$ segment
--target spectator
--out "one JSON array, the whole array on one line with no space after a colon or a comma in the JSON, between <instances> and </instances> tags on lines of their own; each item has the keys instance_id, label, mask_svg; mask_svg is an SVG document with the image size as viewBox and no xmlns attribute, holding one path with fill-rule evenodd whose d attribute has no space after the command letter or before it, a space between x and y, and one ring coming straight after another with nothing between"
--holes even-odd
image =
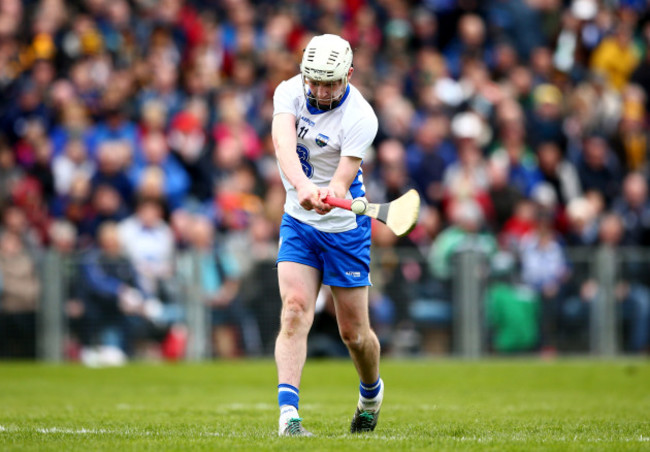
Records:
<instances>
[{"instance_id":1,"label":"spectator","mask_svg":"<svg viewBox=\"0 0 650 452\"><path fill-rule=\"evenodd\" d=\"M627 174L623 181L622 193L620 197L615 200L612 206L612 211L619 215L623 222L624 228L624 234L620 244L632 246L650 246L650 199L648 199L648 185L645 176L638 172L632 172Z\"/></svg>"},{"instance_id":2,"label":"spectator","mask_svg":"<svg viewBox=\"0 0 650 452\"><path fill-rule=\"evenodd\" d=\"M24 170L21 166L17 164L15 156L11 148L7 142L0 137L0 204L4 205L9 202L15 185L24 178Z\"/></svg>"},{"instance_id":3,"label":"spectator","mask_svg":"<svg viewBox=\"0 0 650 452\"><path fill-rule=\"evenodd\" d=\"M173 61L175 50L171 44L169 50L168 57L165 57L163 52L152 52L149 63L152 69L151 78L151 82L145 86L138 96L138 104L142 106L151 100L161 101L170 118L181 110L184 100L184 95L178 87L179 72ZM158 28L159 43L167 42L163 45L170 45L169 36L165 36L165 32L163 28Z\"/></svg>"},{"instance_id":4,"label":"spectator","mask_svg":"<svg viewBox=\"0 0 650 452\"><path fill-rule=\"evenodd\" d=\"M213 139L217 142L228 139L235 139L240 144L243 153L245 157L251 160L255 160L260 157L262 149L262 145L259 137L256 131L246 120L246 116L245 105L241 97L232 91L227 91L221 94L219 101L219 119L213 129Z\"/></svg>"},{"instance_id":5,"label":"spectator","mask_svg":"<svg viewBox=\"0 0 650 452\"><path fill-rule=\"evenodd\" d=\"M374 318L379 327L378 337L390 349L389 334L396 328L410 327L412 320L410 313L412 302L421 296L423 282L428 279L427 271L423 264L424 258L411 240L407 237L398 238L382 223L374 222L372 232L372 238L376 253L371 270L373 277L373 284L381 296L376 296L370 303L371 320Z\"/></svg>"},{"instance_id":6,"label":"spectator","mask_svg":"<svg viewBox=\"0 0 650 452\"><path fill-rule=\"evenodd\" d=\"M620 189L620 181L621 175L619 163L610 148L605 138L596 134L585 137L582 152L576 166L582 187L584 191L595 190L601 193L604 197L607 207L618 196Z\"/></svg>"},{"instance_id":7,"label":"spectator","mask_svg":"<svg viewBox=\"0 0 650 452\"><path fill-rule=\"evenodd\" d=\"M188 111L183 111L173 118L167 138L172 155L180 162L189 178L190 182L188 194L194 202L203 203L211 199L213 192L210 158L206 143L206 137L200 120L192 113Z\"/></svg>"},{"instance_id":8,"label":"spectator","mask_svg":"<svg viewBox=\"0 0 650 452\"><path fill-rule=\"evenodd\" d=\"M483 208L483 217L487 210L485 206L487 198L487 192L489 183L486 163L479 142L483 130L480 118L474 113L467 112L456 115L453 119L451 129L456 141L458 156L458 161L448 166L445 171L443 178L443 184L445 192L445 202L449 205L453 205L455 201L471 198L480 203Z\"/></svg>"},{"instance_id":9,"label":"spectator","mask_svg":"<svg viewBox=\"0 0 650 452\"><path fill-rule=\"evenodd\" d=\"M584 39L591 35L585 31L585 25L596 17L598 6L595 1L589 0L581 0L571 2L571 8L561 13L561 28L558 33L553 60L554 65L557 70L574 77L580 76L588 66L589 49Z\"/></svg>"},{"instance_id":10,"label":"spectator","mask_svg":"<svg viewBox=\"0 0 650 452\"><path fill-rule=\"evenodd\" d=\"M650 290L647 286L645 272L643 268L636 262L627 260L621 267L621 272L617 277L614 294L617 305L617 312L624 325L624 330L626 339L624 345L625 350L635 353L645 352L649 344L650 312ZM598 281L591 279L586 279L579 287L579 292L568 300L563 310L564 317L566 322L578 328L587 328L590 305L599 295L600 287ZM616 214L607 214L602 219L599 231L599 245L613 247L619 247L624 236L624 229L622 219Z\"/></svg>"},{"instance_id":11,"label":"spectator","mask_svg":"<svg viewBox=\"0 0 650 452\"><path fill-rule=\"evenodd\" d=\"M152 132L164 133L168 120L168 115L164 105L160 100L152 99L142 104L140 111L139 134L141 139Z\"/></svg>"},{"instance_id":12,"label":"spectator","mask_svg":"<svg viewBox=\"0 0 650 452\"><path fill-rule=\"evenodd\" d=\"M513 185L509 184L508 175L508 163L502 159L490 159L488 165L489 193L489 200L491 207L490 215L488 217L492 231L499 232L503 230L507 222L513 215L515 208L524 197L520 189Z\"/></svg>"},{"instance_id":13,"label":"spectator","mask_svg":"<svg viewBox=\"0 0 650 452\"><path fill-rule=\"evenodd\" d=\"M524 195L529 197L537 185L543 179L538 167L536 155L532 151L526 138L525 121L522 110L518 104L510 99L500 103L497 111L499 121L498 125L499 135L490 158L502 160L508 167L508 182L515 187Z\"/></svg>"},{"instance_id":14,"label":"spectator","mask_svg":"<svg viewBox=\"0 0 650 452\"><path fill-rule=\"evenodd\" d=\"M483 253L490 257L497 249L497 243L493 235L482 230L484 225L484 217L481 209L477 203L469 198L455 203L450 206L452 225L440 233L432 244L428 258L429 268L433 275L449 286L451 282L452 270L452 256L467 247ZM450 296L449 289L446 296Z\"/></svg>"},{"instance_id":15,"label":"spectator","mask_svg":"<svg viewBox=\"0 0 650 452\"><path fill-rule=\"evenodd\" d=\"M64 195L58 196L52 204L50 211L54 217L62 217L73 223L78 228L90 215L91 206L90 205L92 190L90 182L87 176L80 172L72 181L68 192Z\"/></svg>"},{"instance_id":16,"label":"spectator","mask_svg":"<svg viewBox=\"0 0 650 452\"><path fill-rule=\"evenodd\" d=\"M263 207L261 198L258 194L260 180L255 167L251 163L245 162L232 170L228 176L219 183L218 190L214 204L218 211L219 219L218 223L220 228L224 228L231 231L242 230L248 226L251 215L261 213Z\"/></svg>"},{"instance_id":17,"label":"spectator","mask_svg":"<svg viewBox=\"0 0 650 452\"><path fill-rule=\"evenodd\" d=\"M544 3L531 4L531 3L512 1L508 1L486 5L487 14L490 20L488 26L492 33L505 39L515 44L519 57L525 60L528 59L533 49L538 47L545 37L543 31L541 10L544 8ZM547 3L545 7L553 10L555 8L553 3Z\"/></svg>"},{"instance_id":18,"label":"spectator","mask_svg":"<svg viewBox=\"0 0 650 452\"><path fill-rule=\"evenodd\" d=\"M407 168L405 160L406 151L404 146L400 141L391 139L381 142L377 151L377 158L379 177L381 186L375 186L375 192L372 199L376 202L388 202L397 198L406 192L412 185Z\"/></svg>"},{"instance_id":19,"label":"spectator","mask_svg":"<svg viewBox=\"0 0 650 452\"><path fill-rule=\"evenodd\" d=\"M12 101L4 112L1 130L6 133L9 142L13 145L25 137L30 124L37 124L44 130L48 130L52 121L52 113L43 100L43 93L39 92L35 83L30 78L24 78L21 82L18 88L17 98Z\"/></svg>"},{"instance_id":20,"label":"spectator","mask_svg":"<svg viewBox=\"0 0 650 452\"><path fill-rule=\"evenodd\" d=\"M113 186L106 184L101 184L94 188L92 193L89 207L91 211L83 220L79 226L80 243L82 247L95 242L97 231L101 225L106 222L113 222L118 223L123 220L128 216L129 212L119 193Z\"/></svg>"},{"instance_id":21,"label":"spectator","mask_svg":"<svg viewBox=\"0 0 650 452\"><path fill-rule=\"evenodd\" d=\"M138 278L138 282L145 291L166 303L175 304L180 303L177 287L173 279L174 271L174 238L170 228L163 218L163 208L159 201L148 198L140 198L138 202L134 214L121 221L118 226L120 243L131 263L134 267Z\"/></svg>"},{"instance_id":22,"label":"spectator","mask_svg":"<svg viewBox=\"0 0 650 452\"><path fill-rule=\"evenodd\" d=\"M645 51L642 59L639 64L631 75L630 82L641 86L646 94L650 92L650 52ZM646 22L642 27L641 34L646 47L650 36L650 22ZM646 96L645 101L645 110L650 111L650 96Z\"/></svg>"},{"instance_id":23,"label":"spectator","mask_svg":"<svg viewBox=\"0 0 650 452\"><path fill-rule=\"evenodd\" d=\"M432 48L439 47L438 30L438 25L436 16L425 7L421 7L414 10L412 14L413 28L413 34L411 38L411 47L417 50L424 48ZM378 38L378 30L374 28L374 36ZM379 39L374 40L379 44Z\"/></svg>"},{"instance_id":24,"label":"spectator","mask_svg":"<svg viewBox=\"0 0 650 452\"><path fill-rule=\"evenodd\" d=\"M82 296L84 303L84 328L91 332L90 346L100 345L99 349L87 348L82 351L81 359L86 365L123 364L128 356L135 356L137 341L155 338L160 339L169 323L179 320L180 314L173 306L165 306L149 292L143 289L138 281L139 276L127 257L123 255L117 224L108 222L102 225L98 233L98 246L85 253L81 261L81 274L83 275Z\"/></svg>"},{"instance_id":25,"label":"spectator","mask_svg":"<svg viewBox=\"0 0 650 452\"><path fill-rule=\"evenodd\" d=\"M88 140L88 151L91 156L96 156L102 144L108 141L123 143L136 157L141 153L139 137L136 125L126 117L124 110L124 106L119 104L120 100L105 95L104 103L102 112L104 118L89 129L87 140Z\"/></svg>"},{"instance_id":26,"label":"spectator","mask_svg":"<svg viewBox=\"0 0 650 452\"><path fill-rule=\"evenodd\" d=\"M564 98L562 93L558 87L552 84L541 84L534 89L533 94L533 107L530 113L528 128L529 132L528 134L531 145L534 149L543 142L549 141L557 143L562 148L565 146L566 138L563 128L564 102Z\"/></svg>"},{"instance_id":27,"label":"spectator","mask_svg":"<svg viewBox=\"0 0 650 452\"><path fill-rule=\"evenodd\" d=\"M408 171L418 190L423 195L426 202L433 205L439 205L442 200L443 191L442 186L442 176L447 165L442 155L454 152L451 143L444 140L448 127L448 122L443 115L431 116L424 119L416 133L414 141L407 147L406 152Z\"/></svg>"},{"instance_id":28,"label":"spectator","mask_svg":"<svg viewBox=\"0 0 650 452\"><path fill-rule=\"evenodd\" d=\"M513 353L531 351L539 345L539 317L540 303L538 294L532 289L520 282L515 255L505 252L498 252L492 258L490 263L491 273L490 281L486 294L486 305L488 324L491 330L491 343L494 350L500 353Z\"/></svg>"},{"instance_id":29,"label":"spectator","mask_svg":"<svg viewBox=\"0 0 650 452\"><path fill-rule=\"evenodd\" d=\"M612 141L613 148L624 169L628 171L642 171L647 174L650 172L649 162L650 148L650 136L645 125L646 114L644 105L646 93L641 91L639 99L632 99L628 100L623 103L623 109L616 133Z\"/></svg>"},{"instance_id":30,"label":"spectator","mask_svg":"<svg viewBox=\"0 0 650 452\"><path fill-rule=\"evenodd\" d=\"M159 133L150 133L143 140L143 154L142 159L136 159L134 163L131 167L129 175L133 186L138 190L143 182L143 177L149 167L159 168L164 178L164 192L165 200L169 205L172 210L182 205L190 187L190 179L185 169L171 153L164 135Z\"/></svg>"},{"instance_id":31,"label":"spectator","mask_svg":"<svg viewBox=\"0 0 650 452\"><path fill-rule=\"evenodd\" d=\"M50 133L50 138L53 144L53 156L57 157L65 153L70 141L73 140L81 141L84 148L87 148L88 142L87 138L91 121L84 105L77 99L74 98L62 105L60 114L61 118L60 122L55 125Z\"/></svg>"},{"instance_id":32,"label":"spectator","mask_svg":"<svg viewBox=\"0 0 650 452\"><path fill-rule=\"evenodd\" d=\"M612 35L604 38L594 51L591 57L590 66L593 71L600 72L604 74L609 85L616 90L621 91L640 62L640 55L632 39L632 30L628 24L623 23L619 23L616 27Z\"/></svg>"},{"instance_id":33,"label":"spectator","mask_svg":"<svg viewBox=\"0 0 650 452\"><path fill-rule=\"evenodd\" d=\"M536 222L534 230L525 235L521 240L519 247L519 258L521 262L521 282L536 292L541 302L541 348L543 353L555 353L557 349L558 328L561 309L565 293L565 285L569 276L569 264L553 226L554 215L550 209L539 206L536 212Z\"/></svg>"},{"instance_id":34,"label":"spectator","mask_svg":"<svg viewBox=\"0 0 650 452\"><path fill-rule=\"evenodd\" d=\"M242 303L255 319L261 342L261 352L266 355L272 354L276 337L280 327L280 320L277 314L281 306L275 264L278 248L278 244L276 239L277 233L272 222L264 216L258 214L251 217L250 226L246 232L245 247L247 254L238 260L242 271L240 296Z\"/></svg>"},{"instance_id":35,"label":"spectator","mask_svg":"<svg viewBox=\"0 0 650 452\"><path fill-rule=\"evenodd\" d=\"M133 185L127 174L127 167L132 157L127 146L119 142L113 142L109 141L102 144L99 148L97 158L97 169L93 176L91 181L93 188L103 184L111 185L120 195L124 203L130 207L132 207L134 201L133 197L134 191Z\"/></svg>"},{"instance_id":36,"label":"spectator","mask_svg":"<svg viewBox=\"0 0 650 452\"><path fill-rule=\"evenodd\" d=\"M71 139L66 143L64 151L61 155L54 157L52 163L52 168L55 190L58 195L64 195L68 193L72 184L73 179L79 174L83 175L90 179L93 175L95 171L95 163L88 158L87 151L82 140L76 139Z\"/></svg>"},{"instance_id":37,"label":"spectator","mask_svg":"<svg viewBox=\"0 0 650 452\"><path fill-rule=\"evenodd\" d=\"M241 280L241 274L237 262L225 249L217 244L214 235L214 227L210 220L204 217L197 216L193 218L188 236L191 243L191 249L197 253L200 260L201 278L201 295L211 314L212 326L212 340L214 355L221 358L233 358L251 351L249 347L253 341L247 335L251 334L248 328L246 314L239 295Z\"/></svg>"},{"instance_id":38,"label":"spectator","mask_svg":"<svg viewBox=\"0 0 650 452\"><path fill-rule=\"evenodd\" d=\"M622 111L622 105L620 93L614 88L609 85L604 75L599 72L591 72L586 79L588 86L594 90L596 96L593 103L590 104L594 122L591 130L585 131L585 135L591 132L599 132L605 136L610 136L616 131Z\"/></svg>"},{"instance_id":39,"label":"spectator","mask_svg":"<svg viewBox=\"0 0 650 452\"><path fill-rule=\"evenodd\" d=\"M0 275L1 279L0 294L0 330L3 334L0 338L0 357L7 358L36 358L36 317L41 287L34 260L26 250L19 235L10 231L5 231L0 234Z\"/></svg>"},{"instance_id":40,"label":"spectator","mask_svg":"<svg viewBox=\"0 0 650 452\"><path fill-rule=\"evenodd\" d=\"M34 233L35 231L37 242L42 245L47 243L47 231L50 221L48 207L44 201L40 185L33 177L26 177L16 182L12 195L12 204L22 214ZM23 232L18 227L15 231L22 236Z\"/></svg>"},{"instance_id":41,"label":"spectator","mask_svg":"<svg viewBox=\"0 0 650 452\"><path fill-rule=\"evenodd\" d=\"M52 152L52 142L45 136L34 143L34 155L33 161L28 170L28 174L38 182L40 186L44 201L49 206L56 193L55 188L55 184L53 172L51 164Z\"/></svg>"},{"instance_id":42,"label":"spectator","mask_svg":"<svg viewBox=\"0 0 650 452\"><path fill-rule=\"evenodd\" d=\"M531 70L532 84L534 86L544 83L550 82L556 70L554 64L553 49L547 46L541 45L536 47L531 51L529 65Z\"/></svg>"},{"instance_id":43,"label":"spectator","mask_svg":"<svg viewBox=\"0 0 650 452\"><path fill-rule=\"evenodd\" d=\"M574 165L562 156L561 150L557 144L553 142L543 142L537 148L538 163L543 180L552 186L558 201L561 206L565 206L582 193L579 179L577 171Z\"/></svg>"},{"instance_id":44,"label":"spectator","mask_svg":"<svg viewBox=\"0 0 650 452\"><path fill-rule=\"evenodd\" d=\"M56 220L51 223L48 233L51 250L57 253L62 267L63 279L62 283L63 287L64 306L65 320L67 324L65 349L66 357L75 360L80 358L81 347L90 345L90 331L84 321L85 308L81 294L81 280L76 250L78 239L78 234L74 225L67 220Z\"/></svg>"},{"instance_id":45,"label":"spectator","mask_svg":"<svg viewBox=\"0 0 650 452\"><path fill-rule=\"evenodd\" d=\"M269 127L264 123L267 118L261 117L259 106L264 103L265 94L265 86L263 82L257 78L259 68L255 56L241 54L235 57L232 63L232 75L229 86L234 92L236 97L240 103L246 123L252 125L256 133ZM225 105L226 109L231 108Z\"/></svg>"},{"instance_id":46,"label":"spectator","mask_svg":"<svg viewBox=\"0 0 650 452\"><path fill-rule=\"evenodd\" d=\"M598 236L599 220L596 209L592 205L586 197L579 197L574 199L567 205L566 210L568 225L568 231L566 235L566 240L567 246L592 246L596 243Z\"/></svg>"},{"instance_id":47,"label":"spectator","mask_svg":"<svg viewBox=\"0 0 650 452\"><path fill-rule=\"evenodd\" d=\"M400 80L396 77L388 77L377 88L375 92L375 97L376 109L379 121L379 131L375 142L380 142L391 138L396 139L402 142L406 142L409 138L411 133L411 125L415 116L415 110L411 101L402 94L401 89Z\"/></svg>"},{"instance_id":48,"label":"spectator","mask_svg":"<svg viewBox=\"0 0 650 452\"><path fill-rule=\"evenodd\" d=\"M535 227L536 213L537 208L533 200L526 198L521 198L514 206L512 216L508 218L503 226L500 230L498 236L499 243L502 248L509 251L516 252L518 249L523 237L532 231Z\"/></svg>"},{"instance_id":49,"label":"spectator","mask_svg":"<svg viewBox=\"0 0 650 452\"><path fill-rule=\"evenodd\" d=\"M458 78L461 72L462 59L472 57L478 57L491 66L494 52L490 43L486 42L487 38L485 23L480 16L473 14L465 14L460 19L458 23L458 35L445 47L444 52L451 74L454 78Z\"/></svg>"}]
</instances>

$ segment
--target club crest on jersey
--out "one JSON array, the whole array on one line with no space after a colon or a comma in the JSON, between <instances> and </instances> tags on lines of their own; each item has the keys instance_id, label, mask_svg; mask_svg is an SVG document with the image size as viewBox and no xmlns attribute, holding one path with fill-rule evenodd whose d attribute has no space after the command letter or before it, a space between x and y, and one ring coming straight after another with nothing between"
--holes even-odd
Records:
<instances>
[{"instance_id":1,"label":"club crest on jersey","mask_svg":"<svg viewBox=\"0 0 650 452\"><path fill-rule=\"evenodd\" d=\"M323 147L327 145L329 140L329 137L323 134L318 134L318 135L315 140L316 144L320 147Z\"/></svg>"}]
</instances>

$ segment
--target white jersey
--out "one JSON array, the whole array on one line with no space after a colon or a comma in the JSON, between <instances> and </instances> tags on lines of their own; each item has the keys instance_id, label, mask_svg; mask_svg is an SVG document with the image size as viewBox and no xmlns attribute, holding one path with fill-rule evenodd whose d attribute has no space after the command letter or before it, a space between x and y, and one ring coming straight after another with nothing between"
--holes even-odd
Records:
<instances>
[{"instance_id":1,"label":"white jersey","mask_svg":"<svg viewBox=\"0 0 650 452\"><path fill-rule=\"evenodd\" d=\"M297 151L303 170L310 180L320 187L327 187L333 177L342 156L351 156L363 159L366 151L374 139L378 129L378 120L372 108L355 87L349 84L340 105L329 111L318 110L307 104L303 90L302 79L300 74L278 85L274 95L274 115L280 113L290 113L296 117ZM320 215L314 211L308 211L300 206L297 196L297 190L293 187L280 168L280 172L287 194L284 208L285 212L300 221L325 232L341 232L356 228L356 215L350 211L336 208L324 215ZM351 199L365 195L361 168L345 197Z\"/></svg>"}]
</instances>

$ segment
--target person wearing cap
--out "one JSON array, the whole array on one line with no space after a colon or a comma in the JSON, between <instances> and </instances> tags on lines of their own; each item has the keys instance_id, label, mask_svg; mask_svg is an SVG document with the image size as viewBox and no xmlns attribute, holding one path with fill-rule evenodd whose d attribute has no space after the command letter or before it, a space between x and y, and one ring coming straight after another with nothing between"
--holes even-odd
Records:
<instances>
[{"instance_id":1,"label":"person wearing cap","mask_svg":"<svg viewBox=\"0 0 650 452\"><path fill-rule=\"evenodd\" d=\"M458 160L447 167L444 172L442 182L444 194L443 202L446 209L456 201L468 198L476 200L483 206L484 214L487 210L489 183L487 163L483 155L481 145L485 133L482 121L476 113L468 111L459 113L452 119L451 130L457 150Z\"/></svg>"}]
</instances>

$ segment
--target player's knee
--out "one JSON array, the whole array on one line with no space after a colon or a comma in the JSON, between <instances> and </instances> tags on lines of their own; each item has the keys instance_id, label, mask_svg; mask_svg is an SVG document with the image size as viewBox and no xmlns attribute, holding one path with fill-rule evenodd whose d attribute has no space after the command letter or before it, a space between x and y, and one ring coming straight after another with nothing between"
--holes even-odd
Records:
<instances>
[{"instance_id":1,"label":"player's knee","mask_svg":"<svg viewBox=\"0 0 650 452\"><path fill-rule=\"evenodd\" d=\"M301 297L296 297L290 296L285 300L282 312L282 321L283 329L287 330L287 332L292 333L298 328L309 326L310 320L308 305L307 301Z\"/></svg>"},{"instance_id":2,"label":"player's knee","mask_svg":"<svg viewBox=\"0 0 650 452\"><path fill-rule=\"evenodd\" d=\"M364 343L367 336L366 332L364 329L354 326L350 326L341 328L340 333L341 338L345 345L350 349L358 349L362 347Z\"/></svg>"}]
</instances>

